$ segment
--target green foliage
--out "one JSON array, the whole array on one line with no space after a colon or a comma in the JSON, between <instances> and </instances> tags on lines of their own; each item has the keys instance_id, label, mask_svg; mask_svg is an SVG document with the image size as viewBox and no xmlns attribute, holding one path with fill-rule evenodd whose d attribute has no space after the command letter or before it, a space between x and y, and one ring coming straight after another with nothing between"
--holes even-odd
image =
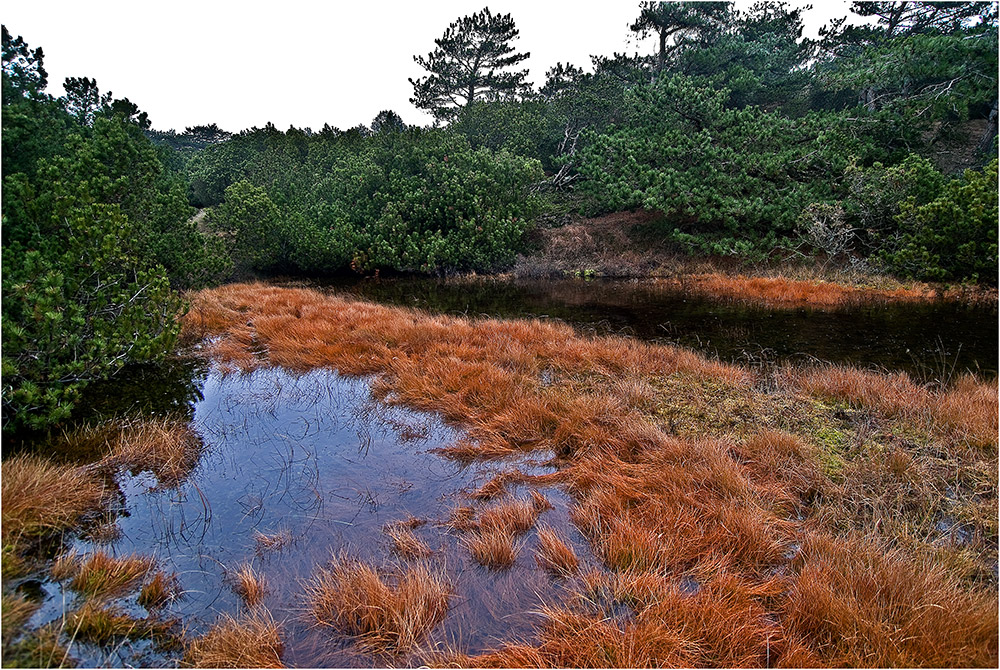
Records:
<instances>
[{"instance_id":1,"label":"green foliage","mask_svg":"<svg viewBox=\"0 0 1000 670\"><path fill-rule=\"evenodd\" d=\"M580 170L588 179L586 186L610 210L637 208L662 211L675 226L670 238L700 252L734 254L763 253L790 240L800 213L811 202L831 198L837 177L843 172L849 155L873 157L880 153L865 136L833 114L811 113L796 119L750 107L741 109L728 108L729 91L699 86L690 77L676 75L630 92L626 123L606 134L591 138L582 156Z\"/></svg>"},{"instance_id":2,"label":"green foliage","mask_svg":"<svg viewBox=\"0 0 1000 670\"><path fill-rule=\"evenodd\" d=\"M867 255L876 255L880 249L896 246L898 242L897 219L901 206L907 202L917 205L924 205L937 197L947 180L928 159L912 154L898 164L888 167L878 162L866 169L852 162L845 171L846 196L843 201L848 224L858 232Z\"/></svg>"},{"instance_id":3,"label":"green foliage","mask_svg":"<svg viewBox=\"0 0 1000 670\"><path fill-rule=\"evenodd\" d=\"M4 180L4 208L16 211L16 219L4 217L4 229L16 228L16 238L3 246L3 429L44 428L68 417L81 389L91 380L109 376L130 361L151 360L168 351L179 329L175 318L182 304L160 267L143 264L123 243L133 232L119 206L88 202L85 193L67 194L54 200L36 191L17 174Z\"/></svg>"},{"instance_id":4,"label":"green foliage","mask_svg":"<svg viewBox=\"0 0 1000 670\"><path fill-rule=\"evenodd\" d=\"M47 429L69 417L82 389L92 381L109 377L127 363L159 358L172 347L179 328L176 317L184 305L174 288L194 286L215 280L227 269L219 241L200 234L191 219L184 180L163 165L163 154L151 145L140 129L149 121L128 99L114 100L100 95L93 80L75 79L70 110L43 91L45 80L40 49L30 50L22 39L12 40L4 28L3 107L3 214L2 395L4 432L25 429Z\"/></svg>"},{"instance_id":5,"label":"green foliage","mask_svg":"<svg viewBox=\"0 0 1000 670\"><path fill-rule=\"evenodd\" d=\"M216 229L225 233L232 238L232 254L241 262L257 268L271 268L283 266L287 261L287 252L284 247L288 235L281 229L278 209L271 200L264 189L253 185L244 179L226 188L225 201L211 213L211 225Z\"/></svg>"},{"instance_id":6,"label":"green foliage","mask_svg":"<svg viewBox=\"0 0 1000 670\"><path fill-rule=\"evenodd\" d=\"M912 197L902 204L897 219L899 226L899 243L896 248L883 251L881 256L893 271L918 278L937 280L969 279L995 283L997 278L998 249L997 244L998 219L997 160L980 171L967 170L963 177L951 181L944 186L939 196L924 204Z\"/></svg>"}]
</instances>

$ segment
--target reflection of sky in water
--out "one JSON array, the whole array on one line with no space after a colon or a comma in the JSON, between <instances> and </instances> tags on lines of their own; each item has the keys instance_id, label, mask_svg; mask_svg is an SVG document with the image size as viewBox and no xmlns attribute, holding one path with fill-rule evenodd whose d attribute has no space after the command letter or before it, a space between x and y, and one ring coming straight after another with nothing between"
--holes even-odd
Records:
<instances>
[{"instance_id":1,"label":"reflection of sky in water","mask_svg":"<svg viewBox=\"0 0 1000 670\"><path fill-rule=\"evenodd\" d=\"M382 531L384 524L413 515L430 521L415 531L435 552L430 565L445 572L456 589L448 617L429 643L456 642L466 651L481 650L500 639L529 635L540 604L557 599L560 586L535 566L532 548L537 540L533 531L526 536L516 565L509 571L490 572L472 562L458 535L438 525L454 506L470 503L462 494L485 481L502 465L461 467L427 451L451 443L459 434L434 417L376 403L370 397L367 383L320 370L297 376L275 368L242 375L208 374L202 389L203 399L195 403L194 424L207 445L199 464L186 482L174 490L156 490L153 476L118 476L126 512L117 522L123 536L110 548L117 556L133 552L156 556L162 569L178 574L186 596L168 607L166 615L181 617L190 634L203 631L220 612L235 613L243 606L225 582L225 571L248 561L266 578L269 590L265 603L277 620L285 623L287 664L315 666L371 665L382 661L352 655L351 648L328 631L310 626L301 597L303 583L336 551L362 558L389 569L398 564ZM581 557L589 555L582 537L568 524L568 497L555 489L543 490L556 507L540 518L573 540ZM131 664L149 645L138 644L115 651L74 648L72 652L83 664ZM61 594L58 585L46 584L50 597L33 622L49 621L72 605L72 593ZM258 554L253 533L289 532L293 543L278 551ZM161 664L170 659L151 655L143 662ZM76 548L87 553L97 547L81 541ZM127 608L140 617L145 612L133 604ZM523 471L540 471L524 461ZM525 488L514 493L525 498Z\"/></svg>"}]
</instances>

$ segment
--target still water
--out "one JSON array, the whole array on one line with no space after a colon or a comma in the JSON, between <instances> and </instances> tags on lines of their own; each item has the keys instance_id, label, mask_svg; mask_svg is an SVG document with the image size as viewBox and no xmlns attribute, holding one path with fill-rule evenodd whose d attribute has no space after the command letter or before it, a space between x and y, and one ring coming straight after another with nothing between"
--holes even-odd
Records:
<instances>
[{"instance_id":1,"label":"still water","mask_svg":"<svg viewBox=\"0 0 1000 670\"><path fill-rule=\"evenodd\" d=\"M149 412L190 418L206 447L197 467L179 486L163 489L151 475L118 473L120 538L104 548L119 556L133 552L154 556L162 570L177 573L185 595L169 606L166 615L180 618L189 635L203 633L219 613L238 613L243 607L226 574L248 562L267 580L266 606L284 628L286 665L338 667L420 663L422 657L376 658L359 654L347 639L313 625L302 597L304 585L333 554L360 558L391 571L403 564L393 553L383 526L412 516L427 521L414 532L435 551L429 563L446 576L454 591L447 617L424 646L447 646L471 653L532 634L535 612L574 585L551 578L534 564L535 530L525 536L514 568L495 572L474 564L458 533L442 525L453 508L470 503L466 494L504 467L537 473L551 471L528 457L516 463L461 466L439 456L432 450L452 443L461 435L435 417L372 401L367 380L346 378L322 369L298 376L276 368L226 376L202 360L177 360L163 366L137 368L115 382L92 388L90 412L101 416ZM382 279L324 285L325 290L347 291L365 299L452 314L560 319L582 332L622 334L691 346L722 359L752 364L820 360L905 371L927 381L964 369L995 377L997 366L997 309L940 303L868 307L850 310L770 309L664 291L644 282L537 281L460 283L446 281ZM125 643L110 649L76 644L70 653L84 665L174 665L180 652L154 649L149 643ZM554 507L539 519L572 543L585 565L599 566L568 518L569 498L557 488L541 488ZM52 581L34 585L44 603L32 623L55 621L75 606L77 596ZM292 541L278 550L261 550L254 533L285 533ZM146 615L133 596L117 603L140 617ZM79 538L70 542L78 552L88 553L101 546Z\"/></svg>"}]
</instances>

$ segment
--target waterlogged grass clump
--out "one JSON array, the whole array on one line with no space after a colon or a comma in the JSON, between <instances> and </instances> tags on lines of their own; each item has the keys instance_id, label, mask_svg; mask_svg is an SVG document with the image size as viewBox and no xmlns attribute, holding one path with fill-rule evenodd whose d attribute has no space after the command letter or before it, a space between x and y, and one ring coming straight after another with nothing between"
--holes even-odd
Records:
<instances>
[{"instance_id":1,"label":"waterlogged grass clump","mask_svg":"<svg viewBox=\"0 0 1000 670\"><path fill-rule=\"evenodd\" d=\"M335 557L329 565L319 569L305 590L305 598L314 622L354 638L360 647L371 652L402 652L410 650L432 630L447 614L452 588L443 577L422 564L413 565L391 575L381 573L370 565L343 557Z\"/></svg>"}]
</instances>

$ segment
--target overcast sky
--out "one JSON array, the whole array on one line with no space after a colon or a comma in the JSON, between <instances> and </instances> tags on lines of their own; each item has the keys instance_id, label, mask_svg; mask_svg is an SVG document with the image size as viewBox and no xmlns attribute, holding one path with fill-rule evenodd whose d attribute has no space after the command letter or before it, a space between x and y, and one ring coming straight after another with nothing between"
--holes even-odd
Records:
<instances>
[{"instance_id":1,"label":"overcast sky","mask_svg":"<svg viewBox=\"0 0 1000 670\"><path fill-rule=\"evenodd\" d=\"M162 130L212 123L232 132L272 122L282 130L290 125L320 129L324 123L344 129L370 121L383 109L394 109L408 124L429 124L431 117L410 105L411 79L424 74L412 56L428 54L451 21L482 9L486 0L343 2L337 1L225 2L182 0L168 2L37 0L5 3L1 19L13 35L22 35L31 47L43 46L50 94L62 96L62 81L68 76L95 77L100 89L131 100L148 113L154 127ZM637 44L627 26L638 16L638 2L549 2L542 0L501 0L487 3L493 13L511 14L521 35L514 46L532 55L525 63L535 84L543 84L545 71L561 60L589 68L591 54L653 53L653 41ZM848 1L817 0L806 15L807 33L812 35L831 18L848 15Z\"/></svg>"}]
</instances>

